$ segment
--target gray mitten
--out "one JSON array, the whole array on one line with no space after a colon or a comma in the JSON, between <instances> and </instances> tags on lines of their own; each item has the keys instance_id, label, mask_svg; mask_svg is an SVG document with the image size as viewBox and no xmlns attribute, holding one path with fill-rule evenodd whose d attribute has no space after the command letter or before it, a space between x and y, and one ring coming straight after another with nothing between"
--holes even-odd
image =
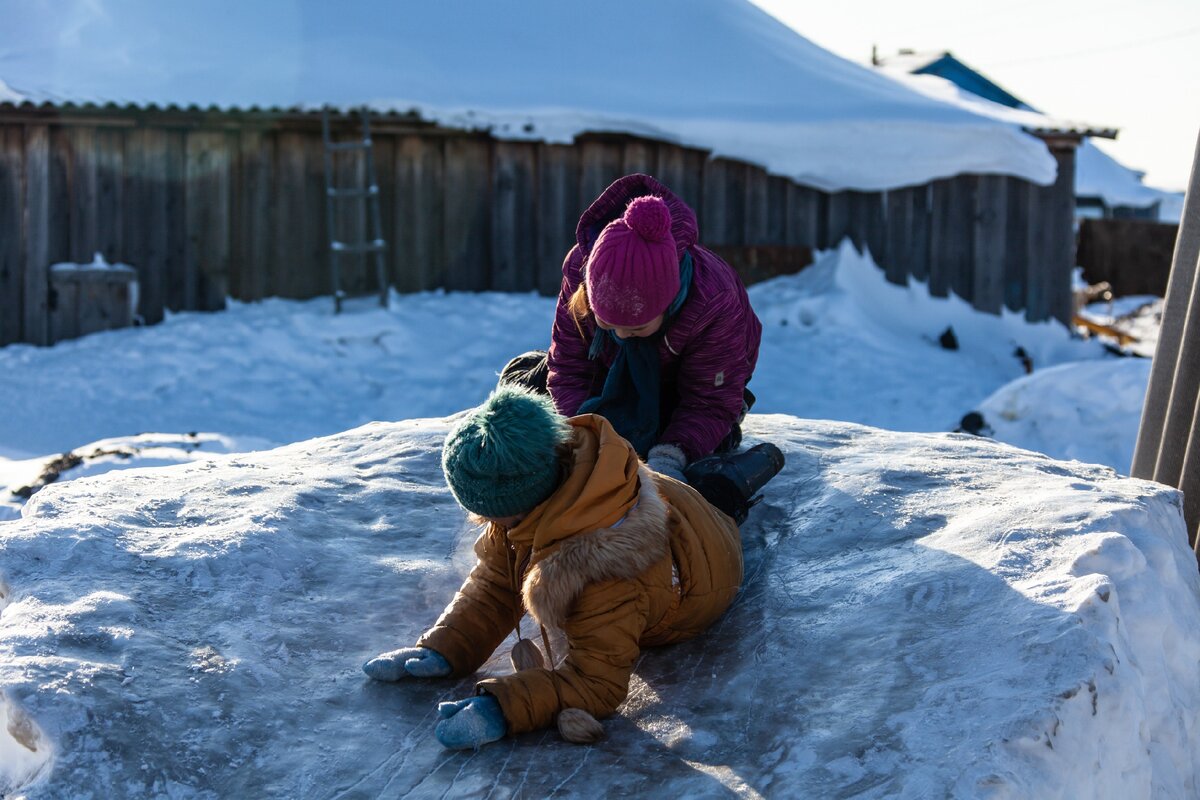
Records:
<instances>
[{"instance_id":1,"label":"gray mitten","mask_svg":"<svg viewBox=\"0 0 1200 800\"><path fill-rule=\"evenodd\" d=\"M363 671L370 677L376 680L392 682L401 680L407 677L430 678L450 676L452 670L445 658L435 651L427 648L417 647L409 647L382 654L370 660L363 665Z\"/></svg>"},{"instance_id":2,"label":"gray mitten","mask_svg":"<svg viewBox=\"0 0 1200 800\"><path fill-rule=\"evenodd\" d=\"M678 445L662 443L651 448L647 454L646 463L652 470L682 482L687 482L682 472L687 463L687 457Z\"/></svg>"}]
</instances>

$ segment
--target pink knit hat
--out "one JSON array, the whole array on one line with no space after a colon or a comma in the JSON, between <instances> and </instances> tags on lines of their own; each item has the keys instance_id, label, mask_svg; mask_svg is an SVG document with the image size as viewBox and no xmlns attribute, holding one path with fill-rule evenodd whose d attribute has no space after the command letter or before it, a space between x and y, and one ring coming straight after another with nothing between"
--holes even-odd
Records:
<instances>
[{"instance_id":1,"label":"pink knit hat","mask_svg":"<svg viewBox=\"0 0 1200 800\"><path fill-rule=\"evenodd\" d=\"M623 216L607 225L594 244L586 266L586 282L589 302L595 314L607 324L622 327L640 327L666 311L680 290L680 270L676 244L671 234L671 215L666 203L657 196L640 196L629 203Z\"/></svg>"}]
</instances>

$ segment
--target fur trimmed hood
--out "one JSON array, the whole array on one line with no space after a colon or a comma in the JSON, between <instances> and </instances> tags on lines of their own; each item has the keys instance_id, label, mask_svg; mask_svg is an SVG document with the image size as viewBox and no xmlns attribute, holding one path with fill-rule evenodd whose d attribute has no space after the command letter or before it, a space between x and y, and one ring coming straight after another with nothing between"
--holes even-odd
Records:
<instances>
[{"instance_id":1,"label":"fur trimmed hood","mask_svg":"<svg viewBox=\"0 0 1200 800\"><path fill-rule=\"evenodd\" d=\"M652 472L643 465L637 471L640 485L635 506L614 525L575 535L561 542L554 551L528 569L522 582L521 593L524 606L539 624L548 628L560 628L574 600L587 584L606 580L634 578L670 554L667 505L659 493Z\"/></svg>"}]
</instances>

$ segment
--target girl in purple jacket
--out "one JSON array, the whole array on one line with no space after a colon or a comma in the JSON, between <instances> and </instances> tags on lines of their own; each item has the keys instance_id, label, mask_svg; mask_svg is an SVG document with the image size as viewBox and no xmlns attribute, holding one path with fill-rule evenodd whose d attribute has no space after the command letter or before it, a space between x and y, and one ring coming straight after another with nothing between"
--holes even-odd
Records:
<instances>
[{"instance_id":1,"label":"girl in purple jacket","mask_svg":"<svg viewBox=\"0 0 1200 800\"><path fill-rule=\"evenodd\" d=\"M685 467L703 457L736 449L742 439L739 424L754 397L746 390L757 360L762 328L737 273L715 254L699 245L696 215L674 192L648 175L633 174L615 181L584 211L576 230L577 242L564 261L563 280L548 354L530 353L512 360L501 375L501 383L517 383L549 394L560 414L598 413L606 417L656 471L684 480Z\"/></svg>"}]
</instances>

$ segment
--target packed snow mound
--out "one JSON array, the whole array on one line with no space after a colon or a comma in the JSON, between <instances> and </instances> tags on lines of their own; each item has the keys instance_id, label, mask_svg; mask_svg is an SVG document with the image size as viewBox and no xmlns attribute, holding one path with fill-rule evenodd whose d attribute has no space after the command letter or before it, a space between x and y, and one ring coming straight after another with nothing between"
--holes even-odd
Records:
<instances>
[{"instance_id":1,"label":"packed snow mound","mask_svg":"<svg viewBox=\"0 0 1200 800\"><path fill-rule=\"evenodd\" d=\"M778 442L789 461L742 532L748 561L745 589L721 622L697 640L643 654L628 698L596 747L569 746L551 732L506 739L474 753L447 753L432 736L436 702L469 695L472 679L379 684L365 679L359 664L381 650L408 644L438 615L470 566L473 532L442 482L438 452L453 418L382 423L282 448L151 470L117 472L50 486L33 497L22 520L0 524L0 574L5 586L0 628L0 793L22 793L31 800L103 796L235 797L512 796L667 796L1060 797L1194 797L1199 758L1200 583L1174 490L974 438L885 432L849 424L752 415L748 437ZM483 672L508 670L505 645Z\"/></svg>"},{"instance_id":2,"label":"packed snow mound","mask_svg":"<svg viewBox=\"0 0 1200 800\"><path fill-rule=\"evenodd\" d=\"M1120 472L1127 473L1131 464L1152 362L1148 359L1128 358L1119 360L1080 362L1059 365L1019 379L1001 388L981 404L979 409L996 438L1023 448L1045 453L1055 458L1118 466Z\"/></svg>"},{"instance_id":3,"label":"packed snow mound","mask_svg":"<svg viewBox=\"0 0 1200 800\"><path fill-rule=\"evenodd\" d=\"M11 85L30 98L230 106L362 106L419 113L452 126L492 129L500 137L568 141L583 131L616 131L675 141L751 162L822 188L884 189L964 173L1011 174L1042 184L1053 182L1056 166L1045 145L1009 121L999 121L912 91L815 45L746 0L609 0L602 8L553 0L524 0L518 8L489 0L462 0L452 3L364 1L345 6L310 0L278 0L221 7L132 0L112 4L73 0L49 15L36 6L6 8L6 32L23 47L0 52L0 68Z\"/></svg>"}]
</instances>

